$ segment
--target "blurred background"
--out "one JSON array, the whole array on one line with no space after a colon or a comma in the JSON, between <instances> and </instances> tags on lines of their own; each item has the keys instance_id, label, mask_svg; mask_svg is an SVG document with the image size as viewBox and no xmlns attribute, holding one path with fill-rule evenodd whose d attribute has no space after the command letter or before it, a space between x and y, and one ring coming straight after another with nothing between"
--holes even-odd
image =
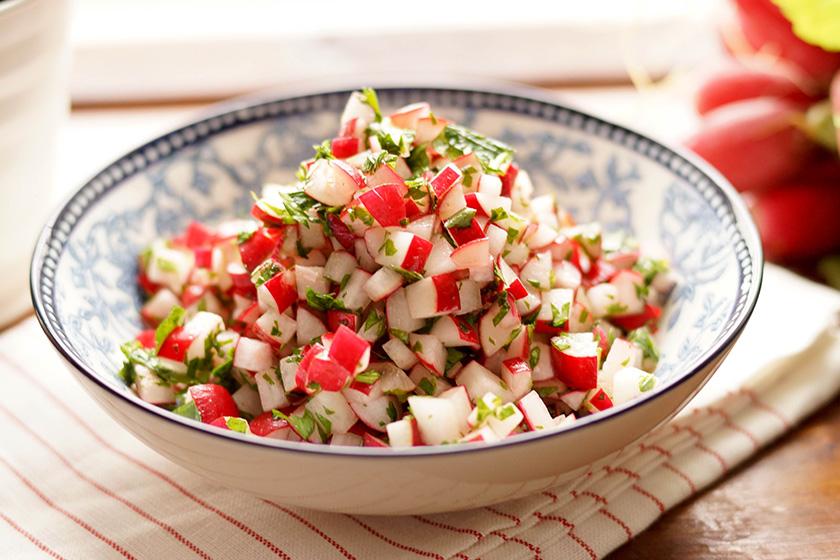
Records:
<instances>
[{"instance_id":1,"label":"blurred background","mask_svg":"<svg viewBox=\"0 0 840 560\"><path fill-rule=\"evenodd\" d=\"M564 1L520 0L502 5L472 0L458 2L435 0L402 6L374 1L232 0L75 0L71 32L73 61L69 87L74 112L61 141L67 146L87 145L86 155L65 148L59 166L64 181L79 182L135 145L186 121L215 102L240 95L307 84L365 83L365 77L420 80L425 76L512 82L546 88L570 103L663 140L688 146L717 167L742 192L753 208L769 259L823 282L840 287L840 226L835 217L840 211L840 169L828 100L828 77L814 78L812 70L796 63L797 46L788 22L771 0L622 0ZM840 66L837 53L828 53L826 64ZM805 62L823 59L805 51Z\"/></svg>"}]
</instances>

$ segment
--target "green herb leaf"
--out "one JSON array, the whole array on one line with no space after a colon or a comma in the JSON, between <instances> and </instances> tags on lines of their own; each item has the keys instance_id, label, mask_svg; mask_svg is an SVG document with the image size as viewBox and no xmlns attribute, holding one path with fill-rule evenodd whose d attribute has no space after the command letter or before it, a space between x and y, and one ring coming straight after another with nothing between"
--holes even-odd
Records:
<instances>
[{"instance_id":1,"label":"green herb leaf","mask_svg":"<svg viewBox=\"0 0 840 560\"><path fill-rule=\"evenodd\" d=\"M416 132L409 129L403 129L379 122L375 122L370 124L366 130L366 134L376 138L381 149L395 156L405 157L409 157L411 152L411 148Z\"/></svg>"},{"instance_id":2,"label":"green herb leaf","mask_svg":"<svg viewBox=\"0 0 840 560\"><path fill-rule=\"evenodd\" d=\"M397 249L392 239L387 238L380 249L380 253L384 250L386 256L392 256L397 253Z\"/></svg>"},{"instance_id":3,"label":"green herb leaf","mask_svg":"<svg viewBox=\"0 0 840 560\"><path fill-rule=\"evenodd\" d=\"M177 328L183 326L186 311L183 307L177 306L173 306L167 318L163 320L157 328L155 332L156 351L160 350L163 343L170 334Z\"/></svg>"},{"instance_id":4,"label":"green herb leaf","mask_svg":"<svg viewBox=\"0 0 840 560\"><path fill-rule=\"evenodd\" d=\"M249 425L245 419L238 417L231 417L226 420L226 425L230 430L242 433L246 433Z\"/></svg>"},{"instance_id":5,"label":"green herb leaf","mask_svg":"<svg viewBox=\"0 0 840 560\"><path fill-rule=\"evenodd\" d=\"M384 150L382 150L375 153L369 154L361 166L361 170L366 174L372 174L383 165L387 165L393 169L395 169L398 158L397 156Z\"/></svg>"},{"instance_id":6,"label":"green herb leaf","mask_svg":"<svg viewBox=\"0 0 840 560\"><path fill-rule=\"evenodd\" d=\"M370 371L363 372L356 375L354 379L358 382L368 384L372 384L376 382L381 376L380 372L373 370L368 370Z\"/></svg>"},{"instance_id":7,"label":"green herb leaf","mask_svg":"<svg viewBox=\"0 0 840 560\"><path fill-rule=\"evenodd\" d=\"M417 385L421 389L429 396L433 396L436 391L436 381L432 378L425 377L421 378Z\"/></svg>"},{"instance_id":8,"label":"green herb leaf","mask_svg":"<svg viewBox=\"0 0 840 560\"><path fill-rule=\"evenodd\" d=\"M324 140L321 144L312 146L315 151L315 160L322 159L330 160L335 158L332 152L331 144L330 140Z\"/></svg>"},{"instance_id":9,"label":"green herb leaf","mask_svg":"<svg viewBox=\"0 0 840 560\"><path fill-rule=\"evenodd\" d=\"M444 222L444 226L450 229L454 228L461 229L469 228L472 224L476 211L474 208L466 207L460 210L450 217Z\"/></svg>"},{"instance_id":10,"label":"green herb leaf","mask_svg":"<svg viewBox=\"0 0 840 560\"><path fill-rule=\"evenodd\" d=\"M306 289L306 298L308 305L314 309L321 311L338 310L350 312L346 307L342 301L337 299L330 295L317 293L308 286Z\"/></svg>"},{"instance_id":11,"label":"green herb leaf","mask_svg":"<svg viewBox=\"0 0 840 560\"><path fill-rule=\"evenodd\" d=\"M640 392L646 392L653 389L656 384L656 380L655 376L649 373L645 373L639 377L639 388Z\"/></svg>"},{"instance_id":12,"label":"green herb leaf","mask_svg":"<svg viewBox=\"0 0 840 560\"><path fill-rule=\"evenodd\" d=\"M172 410L175 414L201 422L201 416L194 401L190 400L190 401L183 404L177 407Z\"/></svg>"},{"instance_id":13,"label":"green herb leaf","mask_svg":"<svg viewBox=\"0 0 840 560\"><path fill-rule=\"evenodd\" d=\"M287 415L273 408L272 414L287 421L303 440L308 440L314 432L316 428L316 424L315 419L309 410L305 409L302 416L291 415Z\"/></svg>"},{"instance_id":14,"label":"green herb leaf","mask_svg":"<svg viewBox=\"0 0 840 560\"><path fill-rule=\"evenodd\" d=\"M840 3L836 0L772 0L782 11L783 15L792 23L794 33L805 42L822 48L828 51L840 51Z\"/></svg>"},{"instance_id":15,"label":"green herb leaf","mask_svg":"<svg viewBox=\"0 0 840 560\"><path fill-rule=\"evenodd\" d=\"M437 138L433 139L433 146L438 153L445 155L453 160L468 153L474 153L478 158L485 172L500 175L504 172L502 168L511 162L513 158L513 149L501 141L486 137L474 131L460 125L448 124Z\"/></svg>"},{"instance_id":16,"label":"green herb leaf","mask_svg":"<svg viewBox=\"0 0 840 560\"><path fill-rule=\"evenodd\" d=\"M409 339L408 332L393 328L389 328L389 333L403 342L407 347L409 344Z\"/></svg>"},{"instance_id":17,"label":"green herb leaf","mask_svg":"<svg viewBox=\"0 0 840 560\"><path fill-rule=\"evenodd\" d=\"M374 89L368 88L363 88L361 92L362 101L371 107L372 107L375 113L375 117L377 121L382 121L382 116L379 104L377 95Z\"/></svg>"},{"instance_id":18,"label":"green herb leaf","mask_svg":"<svg viewBox=\"0 0 840 560\"><path fill-rule=\"evenodd\" d=\"M407 281L411 282L415 282L423 279L423 275L417 272L411 271L395 265L389 265L393 270L403 276Z\"/></svg>"}]
</instances>

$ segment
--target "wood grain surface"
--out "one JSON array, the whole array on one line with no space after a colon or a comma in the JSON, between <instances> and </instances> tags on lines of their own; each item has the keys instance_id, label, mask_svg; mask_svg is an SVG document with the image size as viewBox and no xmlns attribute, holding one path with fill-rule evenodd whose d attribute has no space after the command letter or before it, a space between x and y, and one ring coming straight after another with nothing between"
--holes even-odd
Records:
<instances>
[{"instance_id":1,"label":"wood grain surface","mask_svg":"<svg viewBox=\"0 0 840 560\"><path fill-rule=\"evenodd\" d=\"M606 560L707 560L716 559L739 560L745 559L776 560L835 560L840 558L840 397L799 426L730 473L719 482L670 511L646 531L608 556Z\"/></svg>"}]
</instances>

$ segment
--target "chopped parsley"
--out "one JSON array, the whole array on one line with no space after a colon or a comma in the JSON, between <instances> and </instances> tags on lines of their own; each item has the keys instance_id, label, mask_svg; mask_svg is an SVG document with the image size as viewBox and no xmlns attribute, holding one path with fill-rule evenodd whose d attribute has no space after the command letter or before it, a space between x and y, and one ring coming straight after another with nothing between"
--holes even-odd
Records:
<instances>
[{"instance_id":1,"label":"chopped parsley","mask_svg":"<svg viewBox=\"0 0 840 560\"><path fill-rule=\"evenodd\" d=\"M433 147L439 153L448 157L453 160L468 153L474 153L481 163L484 172L500 175L503 173L503 168L510 164L513 158L513 148L498 140L486 137L474 131L462 126L453 124L447 124L443 131L433 141Z\"/></svg>"},{"instance_id":2,"label":"chopped parsley","mask_svg":"<svg viewBox=\"0 0 840 560\"><path fill-rule=\"evenodd\" d=\"M460 210L450 217L444 222L444 226L449 229L462 229L469 228L472 224L476 211L474 208L466 207Z\"/></svg>"},{"instance_id":3,"label":"chopped parsley","mask_svg":"<svg viewBox=\"0 0 840 560\"><path fill-rule=\"evenodd\" d=\"M351 312L346 307L343 302L330 295L317 293L309 287L306 287L306 298L308 305L314 309L321 311L337 310Z\"/></svg>"}]
</instances>

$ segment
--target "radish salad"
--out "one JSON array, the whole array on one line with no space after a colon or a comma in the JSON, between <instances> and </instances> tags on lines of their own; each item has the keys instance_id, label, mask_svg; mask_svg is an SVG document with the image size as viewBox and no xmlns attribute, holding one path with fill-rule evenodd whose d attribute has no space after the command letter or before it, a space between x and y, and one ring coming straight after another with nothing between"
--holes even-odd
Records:
<instances>
[{"instance_id":1,"label":"radish salad","mask_svg":"<svg viewBox=\"0 0 840 560\"><path fill-rule=\"evenodd\" d=\"M665 262L640 255L638 244L625 235L604 232L598 223L577 224L551 194L535 195L528 173L513 161L513 148L433 113L428 103L415 103L383 115L374 91L365 89L349 95L335 137L314 148L314 156L301 164L295 184L268 184L255 198L250 218L211 226L194 221L176 238L155 240L139 257L138 281L146 297L140 313L149 328L121 346L125 359L120 375L141 399L204 423L257 436L334 445L396 447L497 440L520 432L555 429L655 390L658 354L652 335L672 283Z\"/></svg>"}]
</instances>

